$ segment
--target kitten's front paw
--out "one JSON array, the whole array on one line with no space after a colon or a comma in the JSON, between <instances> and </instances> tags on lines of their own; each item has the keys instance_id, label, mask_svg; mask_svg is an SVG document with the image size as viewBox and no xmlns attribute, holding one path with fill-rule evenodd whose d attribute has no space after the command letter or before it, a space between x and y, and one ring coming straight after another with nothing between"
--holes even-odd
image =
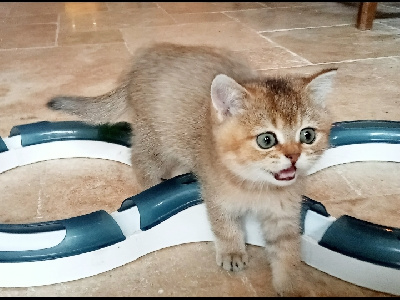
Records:
<instances>
[{"instance_id":1,"label":"kitten's front paw","mask_svg":"<svg viewBox=\"0 0 400 300\"><path fill-rule=\"evenodd\" d=\"M216 260L218 265L229 271L240 271L244 269L248 263L248 257L247 253L219 253L217 254L217 258Z\"/></svg>"}]
</instances>

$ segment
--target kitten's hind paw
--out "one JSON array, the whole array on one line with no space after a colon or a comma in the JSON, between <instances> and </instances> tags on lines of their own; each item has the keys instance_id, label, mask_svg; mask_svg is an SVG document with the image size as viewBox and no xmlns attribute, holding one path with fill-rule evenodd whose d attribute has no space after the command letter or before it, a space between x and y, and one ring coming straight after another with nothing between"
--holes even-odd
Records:
<instances>
[{"instance_id":1,"label":"kitten's hind paw","mask_svg":"<svg viewBox=\"0 0 400 300\"><path fill-rule=\"evenodd\" d=\"M307 285L300 281L303 279L300 274L293 269L290 274L287 274L279 276L276 273L273 279L273 285L276 292L277 296L282 297L309 297L313 295L311 291L307 289Z\"/></svg>"},{"instance_id":2,"label":"kitten's hind paw","mask_svg":"<svg viewBox=\"0 0 400 300\"><path fill-rule=\"evenodd\" d=\"M217 264L227 271L236 271L234 272L240 271L244 269L248 263L248 257L247 253L219 253L221 254L217 254Z\"/></svg>"}]
</instances>

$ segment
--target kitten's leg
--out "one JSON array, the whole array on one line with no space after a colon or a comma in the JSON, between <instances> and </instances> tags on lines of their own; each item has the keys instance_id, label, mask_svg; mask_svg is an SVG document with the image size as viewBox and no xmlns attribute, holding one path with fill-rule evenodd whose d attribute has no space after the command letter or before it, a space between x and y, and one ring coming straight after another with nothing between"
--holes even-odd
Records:
<instances>
[{"instance_id":1,"label":"kitten's leg","mask_svg":"<svg viewBox=\"0 0 400 300\"><path fill-rule=\"evenodd\" d=\"M161 156L157 151L157 147L150 146L148 142L141 139L139 134L135 134L137 135L132 139L131 156L131 161L134 174L136 178L136 182L140 187L143 190L147 189L161 182L161 179L164 173L164 168Z\"/></svg>"},{"instance_id":2,"label":"kitten's leg","mask_svg":"<svg viewBox=\"0 0 400 300\"><path fill-rule=\"evenodd\" d=\"M136 151L132 151L132 156L131 160L132 162L132 166L137 185L139 186L141 190L145 190L155 185L160 183L161 181L162 172L158 170L156 165L150 165L146 160L150 160L150 156L142 153L137 153Z\"/></svg>"},{"instance_id":3,"label":"kitten's leg","mask_svg":"<svg viewBox=\"0 0 400 300\"><path fill-rule=\"evenodd\" d=\"M131 159L133 169L137 184L144 190L149 188L159 183L164 179L169 179L178 175L190 172L191 168L180 159L173 153L171 154L166 151L166 146L161 144L159 139L151 129L143 125L142 122L137 121L133 130L135 134L132 136Z\"/></svg>"},{"instance_id":4,"label":"kitten's leg","mask_svg":"<svg viewBox=\"0 0 400 300\"><path fill-rule=\"evenodd\" d=\"M248 263L248 256L246 250L244 235L242 228L242 221L240 217L232 214L217 203L222 203L218 199L218 195L209 195L203 192L203 198L206 204L210 223L211 223L211 227L215 236L216 258L217 264L226 270L233 271L239 271L245 268Z\"/></svg>"},{"instance_id":5,"label":"kitten's leg","mask_svg":"<svg viewBox=\"0 0 400 300\"><path fill-rule=\"evenodd\" d=\"M293 215L277 216L262 219L262 225L266 244L266 248L271 268L273 285L276 291L280 295L284 295L288 293L295 292L300 287L296 284L299 265L301 261L300 254L300 240L301 236L298 221L297 221L299 217L297 213L293 213Z\"/></svg>"},{"instance_id":6,"label":"kitten's leg","mask_svg":"<svg viewBox=\"0 0 400 300\"><path fill-rule=\"evenodd\" d=\"M222 216L211 222L214 229L216 252L216 261L218 265L229 271L239 271L245 268L248 263L248 257L241 225L240 218L236 217Z\"/></svg>"},{"instance_id":7,"label":"kitten's leg","mask_svg":"<svg viewBox=\"0 0 400 300\"><path fill-rule=\"evenodd\" d=\"M174 160L171 159L171 160L166 169L164 174L163 175L162 179L166 180L181 175L191 172L191 168L181 163L177 160L176 159Z\"/></svg>"}]
</instances>

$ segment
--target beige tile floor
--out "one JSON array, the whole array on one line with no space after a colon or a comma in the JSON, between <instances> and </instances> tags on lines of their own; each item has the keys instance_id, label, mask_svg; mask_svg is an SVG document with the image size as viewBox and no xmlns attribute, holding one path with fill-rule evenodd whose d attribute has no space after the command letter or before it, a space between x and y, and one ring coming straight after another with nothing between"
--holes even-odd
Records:
<instances>
[{"instance_id":1,"label":"beige tile floor","mask_svg":"<svg viewBox=\"0 0 400 300\"><path fill-rule=\"evenodd\" d=\"M61 93L90 95L96 95L107 91L116 85L117 80L136 48L150 41L169 41L187 44L205 44L225 46L248 55L255 67L268 74L306 74L332 66L338 67L338 78L328 104L336 121L369 119L400 120L400 5L395 2L379 2L377 18L371 31L358 31L355 26L358 3L312 2L222 2L208 3L136 2L116 3L106 2L74 3L1 2L0 8L0 136L6 137L13 126L45 120L54 121L74 119L46 109L45 103L52 95ZM236 274L230 274L217 267L214 261L214 249L212 243L194 243L161 250L147 255L131 263L111 271L76 281L40 287L18 288L0 288L0 296L273 296L270 271L262 248L249 245L250 261L249 269ZM0 175L0 223L25 223L66 218L102 209L111 212L117 210L124 199L138 192L132 181L130 167L114 162L90 159L69 159L38 163L8 171ZM400 165L395 163L364 162L332 167L310 176L306 188L306 195L324 204L334 217L347 214L379 224L400 227ZM339 296L381 296L385 294L358 287L316 270L304 264L302 268L306 282L304 289L312 295Z\"/></svg>"}]
</instances>

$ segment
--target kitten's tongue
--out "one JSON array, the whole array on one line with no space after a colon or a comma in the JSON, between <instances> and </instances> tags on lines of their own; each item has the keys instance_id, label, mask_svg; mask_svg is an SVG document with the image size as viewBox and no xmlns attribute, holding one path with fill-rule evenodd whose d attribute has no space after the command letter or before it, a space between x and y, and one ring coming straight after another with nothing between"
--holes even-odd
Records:
<instances>
[{"instance_id":1,"label":"kitten's tongue","mask_svg":"<svg viewBox=\"0 0 400 300\"><path fill-rule=\"evenodd\" d=\"M283 170L282 170L274 175L275 179L278 180L290 180L294 179L296 171L296 167L294 166L291 167Z\"/></svg>"}]
</instances>

